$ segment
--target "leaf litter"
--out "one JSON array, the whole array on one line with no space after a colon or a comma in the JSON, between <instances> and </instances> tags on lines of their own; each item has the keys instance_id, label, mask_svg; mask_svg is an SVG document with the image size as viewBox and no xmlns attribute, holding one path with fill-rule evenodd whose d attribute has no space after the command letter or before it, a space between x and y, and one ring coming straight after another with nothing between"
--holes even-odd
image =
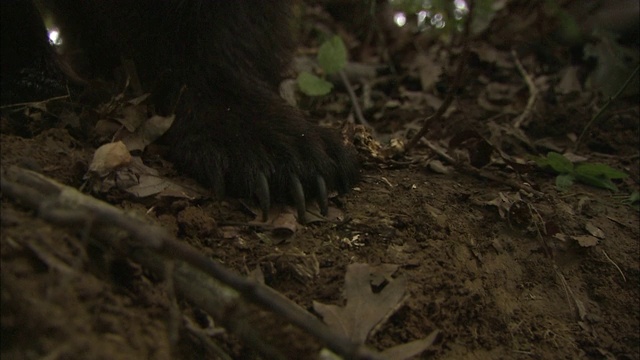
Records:
<instances>
[{"instance_id":1,"label":"leaf litter","mask_svg":"<svg viewBox=\"0 0 640 360\"><path fill-rule=\"evenodd\" d=\"M504 48L519 48L515 42L532 40L532 22L547 27L541 11L509 11L503 20L492 25L492 33L470 47L480 60L467 63L467 82L441 120L432 126L412 155L390 150L391 139L405 143L443 102L457 52L431 39L426 51L415 51L421 44L409 34L395 45L400 76L380 76L356 85L376 131L360 131L360 149L364 159L364 177L357 190L335 201L346 215L340 222L324 222L290 232L287 242L265 241L260 226L233 226L219 239L211 220L204 232L192 217L194 210L222 224L247 223L252 215L232 200L216 205L200 200L161 201L149 193L137 203L114 192L99 195L163 224L181 239L238 271L255 268L262 259L275 264L274 271L262 276L264 282L310 309L311 299L336 304L345 267L352 263L398 263L404 274L395 279L389 272L351 281L363 287L349 292L346 306L328 311L337 318L351 302L359 304L380 295L385 288L412 272L399 302L375 300L370 319L351 325L340 324L393 358L402 358L390 350L413 345L409 340L431 344L434 358L638 358L637 147L637 98L622 98L600 123L591 127L580 145L577 136L603 101L593 86L599 83L608 94L616 91L621 67L605 53L607 45L619 50L610 39L584 51L598 61L598 68L585 83L584 66L577 58L569 62L550 45L551 63L535 51L520 53L521 70L517 71L513 54ZM18 347L22 338L40 347L39 356L62 354L97 355L106 338L102 332L93 338L87 324L107 324L116 336L118 355L140 351L134 358L157 356L143 351L162 347L166 310L147 277L128 279L137 286L122 292L118 282L102 280L99 292L92 288L96 271L77 272L83 281L63 282L54 274L62 268L47 254L51 248L70 260L85 247L70 234L46 227L3 196L3 327L15 332ZM38 164L46 174L68 184L78 184L91 158L88 150L63 130L42 126L46 113L29 112L31 136L16 136L3 117L2 164ZM554 150L574 163L584 161L604 163L631 175L629 179L614 179L628 205L606 191L575 182L564 194L556 191L551 175L531 169L524 171L504 159L521 160L530 167L530 155L544 154ZM348 119L351 106L341 92L325 107L326 119ZM111 122L120 115L115 132L154 115L131 108L128 119L114 111L104 116ZM480 135L466 138L463 157L444 144L470 128ZM39 317L10 299L34 301L46 316ZM469 163L476 151L484 173L468 171L460 165ZM111 178L112 184L139 181L141 172ZM75 259L81 268L94 269L103 259ZM452 171L431 172L429 162L445 161ZM56 105L45 101L32 107L51 113ZM33 243L47 246L26 246L37 258L26 257L20 245ZM367 60L380 65L388 61L369 54ZM124 106L144 106L144 97ZM363 45L349 43L350 55ZM496 178L528 185L519 188ZM63 341L72 351L55 349ZM115 101L104 108L113 111L119 106ZM61 124L73 127L76 122L62 119ZM51 339L56 333L74 336ZM484 139L493 147L477 146ZM426 65L438 68L431 76ZM150 181L149 188L165 188ZM612 69L619 73L614 77L605 72ZM400 289L388 295L398 299ZM429 350L420 358L431 358Z\"/></svg>"}]
</instances>

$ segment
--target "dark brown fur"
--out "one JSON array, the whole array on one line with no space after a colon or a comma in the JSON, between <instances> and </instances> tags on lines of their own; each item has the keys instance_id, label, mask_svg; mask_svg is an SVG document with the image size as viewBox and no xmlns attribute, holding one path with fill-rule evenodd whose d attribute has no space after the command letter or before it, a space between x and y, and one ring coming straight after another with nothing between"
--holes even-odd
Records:
<instances>
[{"instance_id":1,"label":"dark brown fur","mask_svg":"<svg viewBox=\"0 0 640 360\"><path fill-rule=\"evenodd\" d=\"M70 53L67 59L82 76L106 76L122 55L134 61L143 83L150 89L160 89L174 99L182 86L186 88L177 105L177 119L166 136L175 166L221 194L247 198L254 195L262 174L267 177L272 198L289 201L292 175L298 176L308 199L321 195L317 185L318 175L325 179L328 188L344 192L355 182L357 171L355 156L332 130L319 127L305 120L301 112L285 103L278 94L278 86L287 67L294 47L290 34L290 2L257 0L233 1L140 0L80 1L59 0L46 2L59 21L63 35L67 35L72 49L83 49L79 56ZM158 107L171 108L165 101Z\"/></svg>"}]
</instances>

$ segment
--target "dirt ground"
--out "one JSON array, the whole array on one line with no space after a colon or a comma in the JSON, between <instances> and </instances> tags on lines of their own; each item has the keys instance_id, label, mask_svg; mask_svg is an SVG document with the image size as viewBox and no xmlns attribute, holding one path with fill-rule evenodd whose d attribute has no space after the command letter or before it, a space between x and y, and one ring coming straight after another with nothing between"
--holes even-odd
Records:
<instances>
[{"instance_id":1,"label":"dirt ground","mask_svg":"<svg viewBox=\"0 0 640 360\"><path fill-rule=\"evenodd\" d=\"M552 64L534 51L522 55L522 64L542 88L529 119L518 134L513 128L513 119L524 112L530 93L510 51L494 46L489 39L478 40L464 77L465 84L445 117L428 132L424 141L405 156L375 157L374 146L349 132L359 147L363 161L362 180L350 193L330 200L335 219L287 229L286 236L253 222L255 216L238 200L215 201L205 195L195 201L175 196L136 197L122 190L89 191L84 177L98 143L59 112L31 105L3 108L0 139L3 175L12 164L30 169L99 198L165 229L168 233L239 274L254 276L258 268L265 284L317 315L316 302L345 306L345 277L349 264L369 264L371 271L371 299L402 278L404 295L366 342L371 348L381 350L438 334L418 359L640 359L640 225L638 208L623 201L639 188L639 111L637 94L619 98L599 123L595 124L575 154L592 163L604 163L631 176L616 182L618 193L579 183L559 192L554 174L537 169L528 158L549 151L565 152L605 100L591 92L559 96L557 85L542 86L542 82L558 83L569 63L564 54L554 54L565 63ZM168 285L125 254L91 244L83 230L50 222L5 192L3 183L0 242L2 359L162 359L225 358L211 349L213 342L232 358L256 357L242 340L218 328L200 308L169 290ZM414 134L426 114L432 114L445 95L414 88L424 84L415 54L405 50L401 75L380 75L372 80L374 92L381 94L365 111L381 142ZM468 165L469 153L453 149L448 141L463 129L472 129L490 142L494 150L489 163L478 169ZM336 124L351 112L345 90L340 89L310 112ZM144 153L143 162L176 183L191 185L156 154ZM318 344L296 346L298 332L291 330L293 338L282 343L283 349L312 349L310 353L288 353L287 358L313 358ZM453 73L458 56L441 57L447 48L441 46L427 58ZM509 95L506 102L486 93L498 82ZM518 171L498 151L529 166ZM498 60L489 63L483 56L489 47Z\"/></svg>"}]
</instances>

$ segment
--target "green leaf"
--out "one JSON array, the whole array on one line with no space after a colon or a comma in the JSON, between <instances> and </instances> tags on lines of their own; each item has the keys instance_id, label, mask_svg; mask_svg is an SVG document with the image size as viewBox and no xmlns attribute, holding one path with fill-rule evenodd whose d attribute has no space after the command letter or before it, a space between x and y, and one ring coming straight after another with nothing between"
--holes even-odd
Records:
<instances>
[{"instance_id":1,"label":"green leaf","mask_svg":"<svg viewBox=\"0 0 640 360\"><path fill-rule=\"evenodd\" d=\"M328 94L331 90L334 85L314 75L307 72L303 72L298 75L297 81L298 85L303 93L310 96L320 96Z\"/></svg>"},{"instance_id":2,"label":"green leaf","mask_svg":"<svg viewBox=\"0 0 640 360\"><path fill-rule=\"evenodd\" d=\"M555 171L560 174L564 174L571 173L574 169L574 167L570 160L558 153L554 152L549 152L547 155L548 165Z\"/></svg>"},{"instance_id":3,"label":"green leaf","mask_svg":"<svg viewBox=\"0 0 640 360\"><path fill-rule=\"evenodd\" d=\"M561 174L556 177L556 181L555 181L557 189L560 191L567 191L569 187L573 184L574 180L573 176L569 174Z\"/></svg>"},{"instance_id":4,"label":"green leaf","mask_svg":"<svg viewBox=\"0 0 640 360\"><path fill-rule=\"evenodd\" d=\"M602 176L587 175L581 174L575 174L576 180L581 182L585 184L610 190L615 192L619 191L615 184L612 183L610 179Z\"/></svg>"},{"instance_id":5,"label":"green leaf","mask_svg":"<svg viewBox=\"0 0 640 360\"><path fill-rule=\"evenodd\" d=\"M622 201L622 203L626 204L637 210L640 210L640 192L636 191L634 191L628 198Z\"/></svg>"},{"instance_id":6,"label":"green leaf","mask_svg":"<svg viewBox=\"0 0 640 360\"><path fill-rule=\"evenodd\" d=\"M336 35L323 43L320 47L318 53L318 62L327 74L335 73L343 69L347 61L347 52L345 44L340 37Z\"/></svg>"},{"instance_id":7,"label":"green leaf","mask_svg":"<svg viewBox=\"0 0 640 360\"><path fill-rule=\"evenodd\" d=\"M529 159L533 160L539 168L545 169L550 167L549 162L549 160L545 157L529 157Z\"/></svg>"},{"instance_id":8,"label":"green leaf","mask_svg":"<svg viewBox=\"0 0 640 360\"><path fill-rule=\"evenodd\" d=\"M584 163L576 166L575 169L576 174L587 176L600 176L604 177L608 179L624 179L628 177L628 174L625 173L612 168L607 165L599 163Z\"/></svg>"}]
</instances>

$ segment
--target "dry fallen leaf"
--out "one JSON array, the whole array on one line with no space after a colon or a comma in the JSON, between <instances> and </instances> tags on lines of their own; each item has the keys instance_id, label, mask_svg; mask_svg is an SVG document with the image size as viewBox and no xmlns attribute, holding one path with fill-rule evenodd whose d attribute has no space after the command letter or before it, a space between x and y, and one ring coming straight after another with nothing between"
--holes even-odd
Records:
<instances>
[{"instance_id":1,"label":"dry fallen leaf","mask_svg":"<svg viewBox=\"0 0 640 360\"><path fill-rule=\"evenodd\" d=\"M121 123L129 132L134 132L147 118L147 107L142 105L129 105L122 108L122 116L116 120Z\"/></svg>"},{"instance_id":2,"label":"dry fallen leaf","mask_svg":"<svg viewBox=\"0 0 640 360\"><path fill-rule=\"evenodd\" d=\"M557 93L563 94L578 93L582 91L582 87L578 78L578 74L579 68L576 66L572 66L565 68L562 72L561 79L555 87Z\"/></svg>"},{"instance_id":3,"label":"dry fallen leaf","mask_svg":"<svg viewBox=\"0 0 640 360\"><path fill-rule=\"evenodd\" d=\"M433 344L440 332L439 330L434 330L425 338L416 340L411 342L395 346L389 349L385 349L382 353L386 358L391 359L407 359L420 354Z\"/></svg>"},{"instance_id":4,"label":"dry fallen leaf","mask_svg":"<svg viewBox=\"0 0 640 360\"><path fill-rule=\"evenodd\" d=\"M129 164L131 161L131 156L127 148L123 142L119 141L117 142L105 144L98 148L96 151L89 167L89 171L97 174L98 176L103 177L107 176L110 172L119 167Z\"/></svg>"},{"instance_id":5,"label":"dry fallen leaf","mask_svg":"<svg viewBox=\"0 0 640 360\"><path fill-rule=\"evenodd\" d=\"M326 324L336 332L345 336L358 343L364 343L372 330L391 316L405 299L406 280L403 276L393 279L389 278L388 282L380 292L374 293L371 286L371 275L374 269L367 264L350 264L347 269L345 277L345 288L347 301L345 307L324 304L313 301L314 310L320 314Z\"/></svg>"},{"instance_id":6,"label":"dry fallen leaf","mask_svg":"<svg viewBox=\"0 0 640 360\"><path fill-rule=\"evenodd\" d=\"M125 190L130 193L139 198L143 198L148 196L157 194L163 191L168 188L171 184L171 182L164 178L156 176L151 175L141 174L138 178L139 183L133 186L126 188Z\"/></svg>"},{"instance_id":7,"label":"dry fallen leaf","mask_svg":"<svg viewBox=\"0 0 640 360\"><path fill-rule=\"evenodd\" d=\"M327 305L313 301L314 310L322 316L324 321L331 329L355 342L363 344L369 336L397 311L407 298L406 291L406 279L403 277L391 278L397 270L399 265L385 264L374 267L364 264L350 264L347 269L345 277L345 289L347 300L346 306ZM431 346L439 334L439 330L434 330L425 338L398 345L383 351L383 355L387 358L397 360L408 359L421 353ZM383 288L379 291L373 292L372 287Z\"/></svg>"},{"instance_id":8,"label":"dry fallen leaf","mask_svg":"<svg viewBox=\"0 0 640 360\"><path fill-rule=\"evenodd\" d=\"M580 246L585 247L591 247L596 246L598 242L598 238L588 235L584 235L582 236L573 236L574 239L578 242Z\"/></svg>"},{"instance_id":9,"label":"dry fallen leaf","mask_svg":"<svg viewBox=\"0 0 640 360\"><path fill-rule=\"evenodd\" d=\"M588 221L585 225L585 228L589 234L599 239L605 239L605 235L604 231L599 228L592 223Z\"/></svg>"},{"instance_id":10,"label":"dry fallen leaf","mask_svg":"<svg viewBox=\"0 0 640 360\"><path fill-rule=\"evenodd\" d=\"M277 236L282 240L288 239L298 230L299 226L297 219L297 211L294 207L276 203L271 205L268 212L266 221L263 221L262 212L258 205L249 201L241 200L241 204L248 210L254 214L255 218L248 223L262 226L269 225L272 230L272 234ZM328 212L326 216L322 216L316 202L308 202L306 205L305 222L308 224L330 221L338 222L344 218L344 213L338 208L331 206L328 207Z\"/></svg>"},{"instance_id":11,"label":"dry fallen leaf","mask_svg":"<svg viewBox=\"0 0 640 360\"><path fill-rule=\"evenodd\" d=\"M501 218L506 219L513 204L522 201L520 193L507 193L499 192L497 197L485 202L486 205L490 205L496 207Z\"/></svg>"},{"instance_id":12,"label":"dry fallen leaf","mask_svg":"<svg viewBox=\"0 0 640 360\"><path fill-rule=\"evenodd\" d=\"M175 119L175 115L166 117L155 115L147 119L138 126L134 132L124 134L121 140L125 143L130 151L139 150L143 150L166 132L170 127Z\"/></svg>"},{"instance_id":13,"label":"dry fallen leaf","mask_svg":"<svg viewBox=\"0 0 640 360\"><path fill-rule=\"evenodd\" d=\"M418 69L421 83L423 91L426 93L433 89L443 72L442 67L437 65L437 61L433 59L434 54L427 55L422 53L419 53L415 60L415 65Z\"/></svg>"},{"instance_id":14,"label":"dry fallen leaf","mask_svg":"<svg viewBox=\"0 0 640 360\"><path fill-rule=\"evenodd\" d=\"M99 176L95 177L87 175L85 179L89 179L94 192L103 193L115 188L123 190L139 198L151 196L161 197L182 198L192 200L207 196L207 191L197 186L188 187L180 185L160 175L158 171L145 165L140 157L130 155L125 145L121 142L105 144L97 150L88 172Z\"/></svg>"}]
</instances>

